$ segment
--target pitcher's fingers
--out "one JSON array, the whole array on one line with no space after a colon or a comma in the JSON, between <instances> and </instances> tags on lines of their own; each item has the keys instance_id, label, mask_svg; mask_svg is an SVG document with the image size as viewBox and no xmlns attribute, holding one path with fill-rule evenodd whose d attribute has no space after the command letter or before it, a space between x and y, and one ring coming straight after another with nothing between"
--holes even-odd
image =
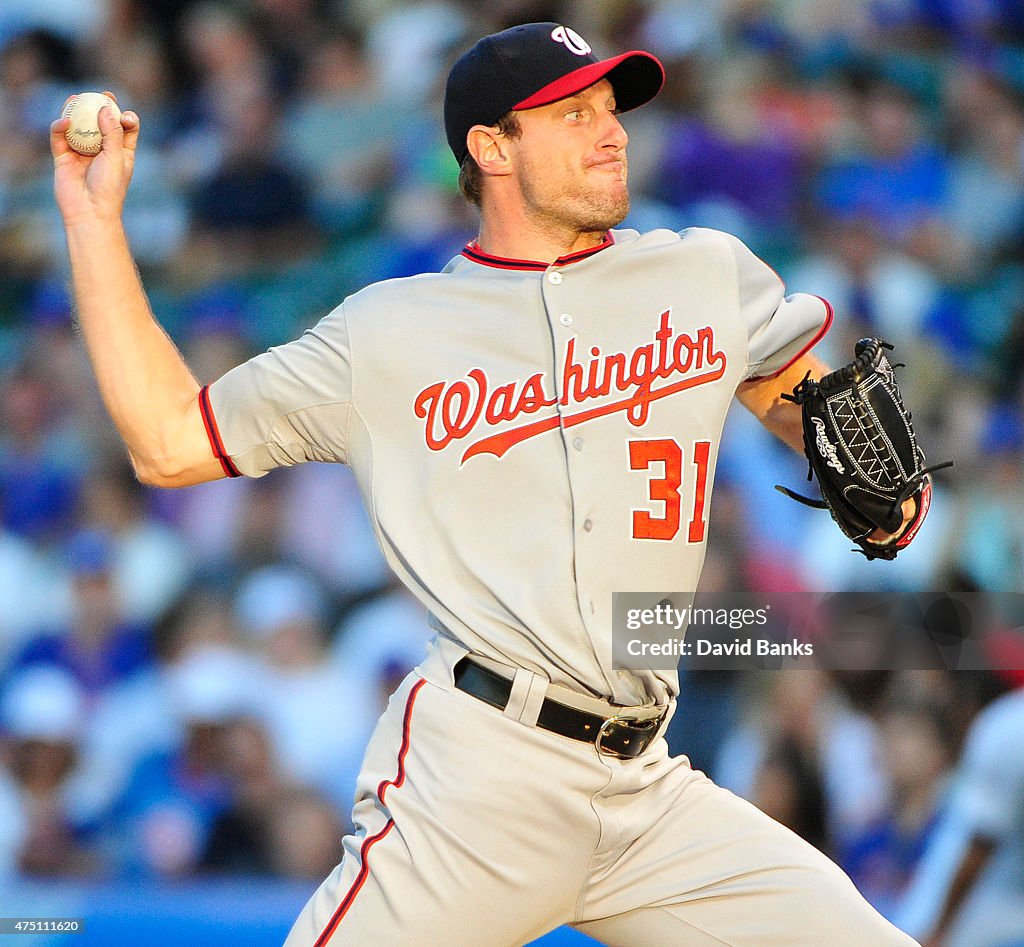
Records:
<instances>
[{"instance_id":1,"label":"pitcher's fingers","mask_svg":"<svg viewBox=\"0 0 1024 947\"><path fill-rule=\"evenodd\" d=\"M107 96L111 99L116 102L117 101L116 96L114 92L109 90L103 90L103 94Z\"/></svg>"},{"instance_id":2,"label":"pitcher's fingers","mask_svg":"<svg viewBox=\"0 0 1024 947\"><path fill-rule=\"evenodd\" d=\"M102 138L102 149L112 153L121 152L124 142L124 131L121 121L115 117L112 107L105 104L98 112L98 123Z\"/></svg>"},{"instance_id":3,"label":"pitcher's fingers","mask_svg":"<svg viewBox=\"0 0 1024 947\"><path fill-rule=\"evenodd\" d=\"M124 131L124 147L129 150L135 150L139 134L140 126L140 120L138 114L130 110L122 113L121 118L121 124Z\"/></svg>"},{"instance_id":4,"label":"pitcher's fingers","mask_svg":"<svg viewBox=\"0 0 1024 947\"><path fill-rule=\"evenodd\" d=\"M70 119L67 117L62 117L52 122L50 128L50 142L51 152L55 160L72 151L66 137L66 132L70 125Z\"/></svg>"}]
</instances>

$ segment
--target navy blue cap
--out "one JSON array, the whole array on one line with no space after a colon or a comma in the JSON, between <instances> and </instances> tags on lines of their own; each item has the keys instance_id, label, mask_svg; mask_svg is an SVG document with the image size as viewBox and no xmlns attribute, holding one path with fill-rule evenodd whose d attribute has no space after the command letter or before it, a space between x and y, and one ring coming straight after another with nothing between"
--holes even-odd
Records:
<instances>
[{"instance_id":1,"label":"navy blue cap","mask_svg":"<svg viewBox=\"0 0 1024 947\"><path fill-rule=\"evenodd\" d=\"M614 87L618 111L624 112L645 104L659 92L664 82L664 69L656 57L644 51L632 51L600 61L588 43L575 31L558 23L548 22L521 25L484 37L455 62L448 77L445 96L444 111L447 140L460 166L468 153L466 142L468 132L476 124L492 126L509 111L539 107L577 93L605 77Z\"/></svg>"}]
</instances>

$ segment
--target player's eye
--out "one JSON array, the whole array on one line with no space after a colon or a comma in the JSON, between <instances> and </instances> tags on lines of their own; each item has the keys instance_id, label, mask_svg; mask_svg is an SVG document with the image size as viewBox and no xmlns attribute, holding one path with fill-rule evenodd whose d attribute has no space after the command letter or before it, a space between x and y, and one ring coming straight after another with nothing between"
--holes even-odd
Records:
<instances>
[{"instance_id":1,"label":"player's eye","mask_svg":"<svg viewBox=\"0 0 1024 947\"><path fill-rule=\"evenodd\" d=\"M584 112L580 109L574 109L567 112L565 116L568 120L575 122L583 119Z\"/></svg>"}]
</instances>

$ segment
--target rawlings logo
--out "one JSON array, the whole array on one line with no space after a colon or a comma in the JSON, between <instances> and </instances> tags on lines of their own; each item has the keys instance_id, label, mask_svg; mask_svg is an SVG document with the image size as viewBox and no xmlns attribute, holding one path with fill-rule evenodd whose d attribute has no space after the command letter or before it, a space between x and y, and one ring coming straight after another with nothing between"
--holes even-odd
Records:
<instances>
[{"instance_id":1,"label":"rawlings logo","mask_svg":"<svg viewBox=\"0 0 1024 947\"><path fill-rule=\"evenodd\" d=\"M827 466L831 467L839 473L844 473L845 469L839 459L837 451L834 445L827 439L825 423L819 418L815 417L811 419L816 428L816 435L815 442L819 452L826 462Z\"/></svg>"},{"instance_id":2,"label":"rawlings logo","mask_svg":"<svg viewBox=\"0 0 1024 947\"><path fill-rule=\"evenodd\" d=\"M726 366L726 355L715 348L713 332L709 326L698 329L693 337L685 332L675 333L671 323L671 309L662 313L653 341L626 352L603 354L598 346L591 346L588 359L576 361L576 337L567 340L561 373L561 398L551 394L545 373L536 373L523 382L517 380L494 386L483 369L472 368L462 380L436 382L419 392L414 403L415 416L425 420L425 441L428 448L437 452L474 433L481 422L488 427L538 413L544 408L582 406L618 392L628 396L573 412L550 412L541 418L486 435L470 443L461 457L462 464L475 455L488 453L499 457L521 441L560 427L567 428L623 410L631 424L638 427L647 422L651 402L723 377ZM656 387L654 382L685 376Z\"/></svg>"}]
</instances>

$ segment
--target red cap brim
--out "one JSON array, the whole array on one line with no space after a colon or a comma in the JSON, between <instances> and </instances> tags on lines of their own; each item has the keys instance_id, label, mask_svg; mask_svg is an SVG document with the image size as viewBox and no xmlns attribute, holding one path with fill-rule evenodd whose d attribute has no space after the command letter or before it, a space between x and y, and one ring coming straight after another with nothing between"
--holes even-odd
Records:
<instances>
[{"instance_id":1,"label":"red cap brim","mask_svg":"<svg viewBox=\"0 0 1024 947\"><path fill-rule=\"evenodd\" d=\"M643 51L634 50L608 59L586 65L559 78L513 106L516 111L540 107L578 93L604 78L608 78L615 90L617 110L623 112L639 107L654 98L664 85L665 75L663 66L656 57Z\"/></svg>"}]
</instances>

